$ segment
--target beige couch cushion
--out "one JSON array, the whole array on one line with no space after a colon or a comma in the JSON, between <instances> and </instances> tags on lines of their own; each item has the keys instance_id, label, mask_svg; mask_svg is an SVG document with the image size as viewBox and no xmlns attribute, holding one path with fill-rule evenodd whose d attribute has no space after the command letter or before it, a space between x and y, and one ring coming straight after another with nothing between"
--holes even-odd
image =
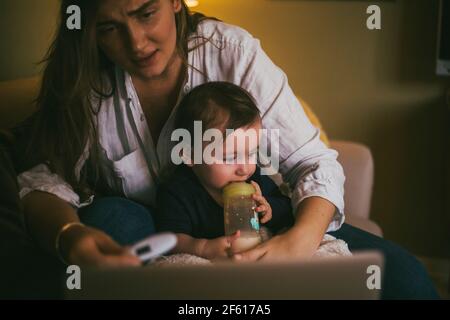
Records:
<instances>
[{"instance_id":1,"label":"beige couch cushion","mask_svg":"<svg viewBox=\"0 0 450 320\"><path fill-rule=\"evenodd\" d=\"M347 214L358 217L368 219L370 215L370 211L373 183L374 165L372 155L370 150L367 146L357 143L346 141L331 141L331 147L339 152L338 160L343 167L346 178L345 185L345 193L344 197L345 205L345 210Z\"/></svg>"}]
</instances>

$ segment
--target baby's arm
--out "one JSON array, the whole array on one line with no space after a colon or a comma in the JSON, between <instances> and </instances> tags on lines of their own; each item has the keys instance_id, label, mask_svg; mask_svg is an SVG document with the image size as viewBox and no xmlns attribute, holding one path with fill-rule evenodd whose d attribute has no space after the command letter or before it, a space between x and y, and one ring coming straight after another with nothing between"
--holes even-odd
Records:
<instances>
[{"instance_id":1,"label":"baby's arm","mask_svg":"<svg viewBox=\"0 0 450 320\"><path fill-rule=\"evenodd\" d=\"M206 239L198 239L186 234L180 233L176 233L177 239L177 244L173 250L172 252L175 253L185 253L195 255L200 257L204 257L202 255L203 249Z\"/></svg>"},{"instance_id":2,"label":"baby's arm","mask_svg":"<svg viewBox=\"0 0 450 320\"><path fill-rule=\"evenodd\" d=\"M177 244L173 251L175 253L186 253L202 257L209 260L220 259L229 257L229 251L232 242L240 236L240 231L231 236L225 236L213 239L201 239L195 238L187 234L177 233Z\"/></svg>"}]
</instances>

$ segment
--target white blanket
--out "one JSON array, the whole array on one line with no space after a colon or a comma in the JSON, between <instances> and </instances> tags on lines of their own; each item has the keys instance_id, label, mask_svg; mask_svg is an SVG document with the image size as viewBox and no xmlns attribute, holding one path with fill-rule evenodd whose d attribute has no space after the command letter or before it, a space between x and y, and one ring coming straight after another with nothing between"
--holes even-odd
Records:
<instances>
[{"instance_id":1,"label":"white blanket","mask_svg":"<svg viewBox=\"0 0 450 320\"><path fill-rule=\"evenodd\" d=\"M352 254L348 248L347 243L330 235L326 234L325 235L319 247L313 257L314 258L319 258L337 256L351 256ZM188 254L176 254L162 257L152 264L152 266L159 266L176 264L181 265L201 265L212 264L211 261L200 257Z\"/></svg>"}]
</instances>

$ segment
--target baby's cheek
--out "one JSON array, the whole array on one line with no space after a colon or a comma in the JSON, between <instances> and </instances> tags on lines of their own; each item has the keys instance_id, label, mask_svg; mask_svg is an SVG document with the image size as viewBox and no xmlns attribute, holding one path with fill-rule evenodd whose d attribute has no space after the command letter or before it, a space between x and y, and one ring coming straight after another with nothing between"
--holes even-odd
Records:
<instances>
[{"instance_id":1,"label":"baby's cheek","mask_svg":"<svg viewBox=\"0 0 450 320\"><path fill-rule=\"evenodd\" d=\"M219 183L221 187L223 187L227 185L227 184L235 179L234 171L235 173L235 171L232 165L221 164L223 165L218 165L217 176L218 183Z\"/></svg>"},{"instance_id":2,"label":"baby's cheek","mask_svg":"<svg viewBox=\"0 0 450 320\"><path fill-rule=\"evenodd\" d=\"M216 188L220 188L223 186L226 175L221 168L221 165L215 164L216 165L211 165L209 168L208 176L209 184Z\"/></svg>"}]
</instances>

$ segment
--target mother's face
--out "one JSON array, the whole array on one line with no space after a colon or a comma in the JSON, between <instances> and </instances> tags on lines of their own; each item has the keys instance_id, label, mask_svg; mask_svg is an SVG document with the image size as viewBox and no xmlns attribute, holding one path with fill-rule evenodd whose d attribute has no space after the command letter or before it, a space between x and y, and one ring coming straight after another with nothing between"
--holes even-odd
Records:
<instances>
[{"instance_id":1,"label":"mother's face","mask_svg":"<svg viewBox=\"0 0 450 320\"><path fill-rule=\"evenodd\" d=\"M175 14L181 10L181 0L100 0L97 21L97 34L99 47L110 60L128 72L131 76L146 80L156 79L164 74L176 54L176 29Z\"/></svg>"}]
</instances>

